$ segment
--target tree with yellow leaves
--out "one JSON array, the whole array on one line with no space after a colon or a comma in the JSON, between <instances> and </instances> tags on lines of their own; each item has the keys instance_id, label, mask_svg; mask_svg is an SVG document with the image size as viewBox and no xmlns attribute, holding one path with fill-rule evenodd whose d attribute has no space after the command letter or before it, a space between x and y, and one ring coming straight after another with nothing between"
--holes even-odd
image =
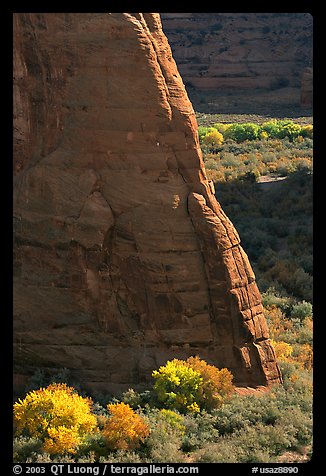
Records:
<instances>
[{"instance_id":1,"label":"tree with yellow leaves","mask_svg":"<svg viewBox=\"0 0 326 476\"><path fill-rule=\"evenodd\" d=\"M77 448L82 442L85 435L96 429L96 417L91 412L92 399L80 396L76 393L74 388L69 387L65 384L51 384L46 388L42 388L35 391L29 392L23 400L19 399L14 405L14 420L17 435L23 434L40 439L43 443L43 450L49 454L75 453Z\"/></svg>"}]
</instances>

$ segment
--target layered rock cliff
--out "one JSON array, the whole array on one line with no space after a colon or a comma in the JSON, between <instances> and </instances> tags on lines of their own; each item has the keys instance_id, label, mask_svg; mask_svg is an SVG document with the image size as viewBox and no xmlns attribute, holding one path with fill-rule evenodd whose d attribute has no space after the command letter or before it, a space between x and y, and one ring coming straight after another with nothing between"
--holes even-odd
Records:
<instances>
[{"instance_id":1,"label":"layered rock cliff","mask_svg":"<svg viewBox=\"0 0 326 476\"><path fill-rule=\"evenodd\" d=\"M14 15L14 117L15 121L14 192L14 303L15 371L17 376L26 376L39 367L50 370L66 367L83 383L96 390L115 392L148 381L152 370L174 357L181 358L196 354L219 367L229 367L238 385L247 386L267 385L281 381L254 275L237 233L215 198L213 186L207 180L198 140L195 116L162 28L159 15L146 13L48 14L20 13Z\"/></svg>"},{"instance_id":2,"label":"layered rock cliff","mask_svg":"<svg viewBox=\"0 0 326 476\"><path fill-rule=\"evenodd\" d=\"M312 65L313 53L313 17L308 13L161 13L163 29L168 38L176 62L182 78L189 87L189 94L192 87L201 92L224 89L230 91L242 90L242 95L248 95L248 104L257 102L257 90L275 91L271 98L267 97L265 103L270 101L275 104L300 105L300 92L301 82L305 68ZM281 89L285 89L282 94L277 93Z\"/></svg>"}]
</instances>

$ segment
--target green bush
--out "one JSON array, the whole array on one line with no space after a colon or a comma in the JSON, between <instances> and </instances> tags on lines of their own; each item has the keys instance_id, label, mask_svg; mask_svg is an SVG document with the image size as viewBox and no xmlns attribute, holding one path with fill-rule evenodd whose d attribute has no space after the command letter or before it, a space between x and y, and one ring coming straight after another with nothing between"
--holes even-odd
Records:
<instances>
[{"instance_id":1,"label":"green bush","mask_svg":"<svg viewBox=\"0 0 326 476\"><path fill-rule=\"evenodd\" d=\"M110 453L106 456L101 456L99 460L99 463L145 463L150 462L140 454L135 451L134 451L117 450L116 452L112 453ZM78 461L76 462L80 462L82 461Z\"/></svg>"},{"instance_id":2,"label":"green bush","mask_svg":"<svg viewBox=\"0 0 326 476\"><path fill-rule=\"evenodd\" d=\"M224 137L227 139L232 139L239 143L246 140L250 141L257 140L260 136L260 126L256 124L252 123L245 123L241 124L232 124L225 130Z\"/></svg>"},{"instance_id":3,"label":"green bush","mask_svg":"<svg viewBox=\"0 0 326 476\"><path fill-rule=\"evenodd\" d=\"M301 321L308 317L311 317L312 315L313 308L311 303L306 301L302 301L297 304L293 305L291 312L291 317L297 318Z\"/></svg>"},{"instance_id":4,"label":"green bush","mask_svg":"<svg viewBox=\"0 0 326 476\"><path fill-rule=\"evenodd\" d=\"M185 434L183 438L182 445L182 449L186 452L192 451L198 448L200 448L211 442L213 442L217 440L219 436L219 432L216 426L217 424L216 417L212 414L205 411L198 415L193 415L189 414L184 417L185 430Z\"/></svg>"},{"instance_id":5,"label":"green bush","mask_svg":"<svg viewBox=\"0 0 326 476\"><path fill-rule=\"evenodd\" d=\"M225 139L232 139L239 143L245 141L247 138L247 133L245 128L243 124L231 124L225 132L224 135Z\"/></svg>"},{"instance_id":6,"label":"green bush","mask_svg":"<svg viewBox=\"0 0 326 476\"><path fill-rule=\"evenodd\" d=\"M168 428L169 427L176 432L177 435L183 436L185 432L184 417L180 414L172 410L165 409L161 409L158 413L157 416L157 420L162 422L166 424Z\"/></svg>"},{"instance_id":7,"label":"green bush","mask_svg":"<svg viewBox=\"0 0 326 476\"><path fill-rule=\"evenodd\" d=\"M266 132L267 133L269 138L273 138L274 139L279 138L280 133L281 129L281 124L276 120L271 120L262 124L261 129L261 130Z\"/></svg>"},{"instance_id":8,"label":"green bush","mask_svg":"<svg viewBox=\"0 0 326 476\"><path fill-rule=\"evenodd\" d=\"M283 138L288 137L292 143L294 139L300 135L302 129L301 126L290 121L287 121L282 123L281 133L280 134L279 138Z\"/></svg>"},{"instance_id":9,"label":"green bush","mask_svg":"<svg viewBox=\"0 0 326 476\"><path fill-rule=\"evenodd\" d=\"M29 458L33 463L38 455L42 451L42 447L43 443L40 439L34 437L20 436L15 438L14 437L13 446L13 462L20 463L26 462Z\"/></svg>"},{"instance_id":10,"label":"green bush","mask_svg":"<svg viewBox=\"0 0 326 476\"><path fill-rule=\"evenodd\" d=\"M81 458L86 457L91 454L93 454L96 461L100 460L100 457L108 455L108 449L104 435L100 431L92 434L88 434L85 438L82 445L78 448L77 455L77 459Z\"/></svg>"},{"instance_id":11,"label":"green bush","mask_svg":"<svg viewBox=\"0 0 326 476\"><path fill-rule=\"evenodd\" d=\"M165 418L160 414L156 412L148 415L151 431L144 444L144 450L145 454L150 461L159 462L167 462L176 463L184 461L185 456L181 450L182 437L181 433L174 428L173 425L168 424Z\"/></svg>"},{"instance_id":12,"label":"green bush","mask_svg":"<svg viewBox=\"0 0 326 476\"><path fill-rule=\"evenodd\" d=\"M226 152L221 155L221 165L223 165L225 167L240 167L241 165L241 160L235 154Z\"/></svg>"},{"instance_id":13,"label":"green bush","mask_svg":"<svg viewBox=\"0 0 326 476\"><path fill-rule=\"evenodd\" d=\"M281 309L281 310L285 315L289 315L291 311L293 304L293 298L284 296L282 296L278 293L274 287L271 287L266 290L266 292L262 293L262 301L265 308L269 309L275 306Z\"/></svg>"},{"instance_id":14,"label":"green bush","mask_svg":"<svg viewBox=\"0 0 326 476\"><path fill-rule=\"evenodd\" d=\"M206 445L202 450L197 452L198 456L197 463L238 463L242 456L243 456L244 450L231 441L227 439L223 439L223 440L213 443Z\"/></svg>"}]
</instances>

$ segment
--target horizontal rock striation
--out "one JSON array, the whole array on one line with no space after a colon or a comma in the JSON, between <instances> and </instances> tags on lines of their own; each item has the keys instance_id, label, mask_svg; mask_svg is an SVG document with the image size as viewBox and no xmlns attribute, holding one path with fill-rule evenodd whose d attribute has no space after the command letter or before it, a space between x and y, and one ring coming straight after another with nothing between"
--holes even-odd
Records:
<instances>
[{"instance_id":1,"label":"horizontal rock striation","mask_svg":"<svg viewBox=\"0 0 326 476\"><path fill-rule=\"evenodd\" d=\"M301 79L305 68L312 65L313 17L308 13L161 13L163 29L169 40L175 60L181 75L186 83L201 91L225 89L247 90L268 89L277 90L288 86L289 101L293 97L293 89L298 91L298 103L299 103ZM275 103L280 100L275 93ZM252 101L256 100L253 94Z\"/></svg>"},{"instance_id":2,"label":"horizontal rock striation","mask_svg":"<svg viewBox=\"0 0 326 476\"><path fill-rule=\"evenodd\" d=\"M281 378L269 337L260 297L253 272L235 229L215 198L213 185L207 180L198 139L195 115L162 29L159 15L147 13L50 14L18 13L14 15L15 52L14 89L15 148L14 165L14 324L16 381L21 382L38 367L51 371L65 367L85 385L102 392L115 392L148 382L152 371L168 359L198 355L219 367L229 367L238 385L252 387L280 382Z\"/></svg>"}]
</instances>

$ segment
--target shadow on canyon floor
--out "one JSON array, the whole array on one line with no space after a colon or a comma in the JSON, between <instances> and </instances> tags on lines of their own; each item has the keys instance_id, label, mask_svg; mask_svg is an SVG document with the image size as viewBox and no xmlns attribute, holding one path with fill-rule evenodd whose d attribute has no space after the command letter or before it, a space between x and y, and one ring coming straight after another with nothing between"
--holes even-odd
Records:
<instances>
[{"instance_id":1,"label":"shadow on canyon floor","mask_svg":"<svg viewBox=\"0 0 326 476\"><path fill-rule=\"evenodd\" d=\"M197 89L186 83L186 89L193 106L197 113L216 114L226 114L261 115L267 117L290 118L294 118L306 116L312 116L312 108L300 106L300 90L295 88L284 88L276 90L257 89L253 90L235 90L229 89L211 90L205 91Z\"/></svg>"},{"instance_id":2,"label":"shadow on canyon floor","mask_svg":"<svg viewBox=\"0 0 326 476\"><path fill-rule=\"evenodd\" d=\"M220 203L240 234L242 245L248 255L254 270L259 288L263 292L272 287L284 295L291 295L296 299L312 302L313 276L313 233L312 222L313 175L305 171L298 171L291 174L284 180L276 181L268 188L261 183L246 181L240 179L215 184L217 199Z\"/></svg>"}]
</instances>

